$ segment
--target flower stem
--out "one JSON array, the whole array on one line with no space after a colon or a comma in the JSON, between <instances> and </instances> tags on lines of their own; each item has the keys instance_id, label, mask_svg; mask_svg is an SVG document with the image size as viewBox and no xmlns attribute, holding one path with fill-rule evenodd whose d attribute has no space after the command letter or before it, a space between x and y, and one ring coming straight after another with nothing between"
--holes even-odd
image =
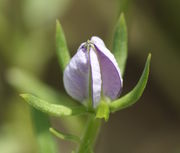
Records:
<instances>
[{"instance_id":1,"label":"flower stem","mask_svg":"<svg viewBox=\"0 0 180 153\"><path fill-rule=\"evenodd\" d=\"M78 149L77 153L92 153L93 151L93 147L95 143L97 136L98 135L101 124L101 120L96 118L95 119L95 115L90 115L89 120L86 127L84 134L81 140L81 143Z\"/></svg>"}]
</instances>

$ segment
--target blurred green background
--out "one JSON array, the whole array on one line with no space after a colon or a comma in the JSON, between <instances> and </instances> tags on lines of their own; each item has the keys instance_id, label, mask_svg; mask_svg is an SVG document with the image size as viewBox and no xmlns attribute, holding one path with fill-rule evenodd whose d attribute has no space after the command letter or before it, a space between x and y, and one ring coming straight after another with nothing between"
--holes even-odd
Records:
<instances>
[{"instance_id":1,"label":"blurred green background","mask_svg":"<svg viewBox=\"0 0 180 153\"><path fill-rule=\"evenodd\" d=\"M18 95L23 92L34 92L47 98L51 98L58 93L64 93L62 78L62 73L59 68L55 51L55 20L59 19L63 27L71 54L75 53L81 42L85 41L94 35L101 37L105 42L109 48L111 48L114 26L119 16L120 12L124 11L127 22L128 30L128 43L129 53L124 80L124 93L132 89L141 75L148 52L152 52L152 62L150 76L147 87L140 101L132 107L111 115L109 122L104 124L96 145L96 152L103 153L180 153L180 46L180 0L174 0L172 1L156 0L85 0L0 0L0 153L38 153L42 143L47 145L46 152L52 153L47 150L55 145L51 140L47 127L51 125L42 114L37 114L40 118L36 117L33 121L33 115L40 112L34 112ZM60 120L56 118L51 118L50 121L54 126L62 130L80 134L85 123L82 118L64 118ZM57 143L57 148L55 152L63 153L72 151L70 150L76 146L74 144L55 139ZM39 122L41 129L37 128ZM48 141L44 142L46 137ZM40 143L38 146L37 139Z\"/></svg>"}]
</instances>

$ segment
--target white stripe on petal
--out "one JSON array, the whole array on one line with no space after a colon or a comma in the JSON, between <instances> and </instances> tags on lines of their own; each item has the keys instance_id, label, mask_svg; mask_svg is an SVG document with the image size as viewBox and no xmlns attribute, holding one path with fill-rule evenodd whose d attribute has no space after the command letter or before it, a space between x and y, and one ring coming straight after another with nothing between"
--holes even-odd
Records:
<instances>
[{"instance_id":1,"label":"white stripe on petal","mask_svg":"<svg viewBox=\"0 0 180 153\"><path fill-rule=\"evenodd\" d=\"M102 83L101 78L100 67L97 55L95 51L94 51L92 47L90 49L90 58L91 74L91 81L92 95L93 103L93 107L95 107L99 104L101 97L101 85Z\"/></svg>"}]
</instances>

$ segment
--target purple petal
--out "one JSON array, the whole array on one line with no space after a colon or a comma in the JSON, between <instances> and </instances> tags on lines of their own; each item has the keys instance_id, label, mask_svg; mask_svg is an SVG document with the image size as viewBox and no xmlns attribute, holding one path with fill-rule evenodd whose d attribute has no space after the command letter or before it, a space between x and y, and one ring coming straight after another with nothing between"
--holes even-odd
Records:
<instances>
[{"instance_id":1,"label":"purple petal","mask_svg":"<svg viewBox=\"0 0 180 153\"><path fill-rule=\"evenodd\" d=\"M100 67L97 55L95 51L94 51L92 47L90 49L90 58L91 74L91 83L92 93L91 91L93 103L93 107L95 107L99 104L101 97L101 86L102 82L101 78Z\"/></svg>"},{"instance_id":2,"label":"purple petal","mask_svg":"<svg viewBox=\"0 0 180 153\"><path fill-rule=\"evenodd\" d=\"M92 36L94 37L91 37L91 41L95 44L99 44L100 45L105 46L105 42L104 44L103 40L96 36Z\"/></svg>"},{"instance_id":3,"label":"purple petal","mask_svg":"<svg viewBox=\"0 0 180 153\"><path fill-rule=\"evenodd\" d=\"M102 80L103 94L108 97L112 100L116 99L120 94L121 93L122 85L122 79L121 75L120 70L116 61L112 53L108 50L104 44L104 43L100 38L96 37L92 37L91 40L94 44L96 48L100 63L101 71Z\"/></svg>"},{"instance_id":4,"label":"purple petal","mask_svg":"<svg viewBox=\"0 0 180 153\"><path fill-rule=\"evenodd\" d=\"M65 69L63 78L65 89L70 96L75 99L83 103L84 101L88 99L89 91L89 61L88 52L83 48L84 42L79 48L77 52L72 58L70 62Z\"/></svg>"}]
</instances>

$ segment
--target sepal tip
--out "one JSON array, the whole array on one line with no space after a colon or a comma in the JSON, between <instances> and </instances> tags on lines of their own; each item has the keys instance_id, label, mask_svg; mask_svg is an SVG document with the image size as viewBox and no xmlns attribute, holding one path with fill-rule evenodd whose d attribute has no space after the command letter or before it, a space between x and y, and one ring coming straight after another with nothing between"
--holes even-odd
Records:
<instances>
[{"instance_id":1,"label":"sepal tip","mask_svg":"<svg viewBox=\"0 0 180 153\"><path fill-rule=\"evenodd\" d=\"M101 101L98 107L97 106L96 117L97 118L101 119L104 118L106 122L108 121L110 112L109 106L107 102Z\"/></svg>"}]
</instances>

